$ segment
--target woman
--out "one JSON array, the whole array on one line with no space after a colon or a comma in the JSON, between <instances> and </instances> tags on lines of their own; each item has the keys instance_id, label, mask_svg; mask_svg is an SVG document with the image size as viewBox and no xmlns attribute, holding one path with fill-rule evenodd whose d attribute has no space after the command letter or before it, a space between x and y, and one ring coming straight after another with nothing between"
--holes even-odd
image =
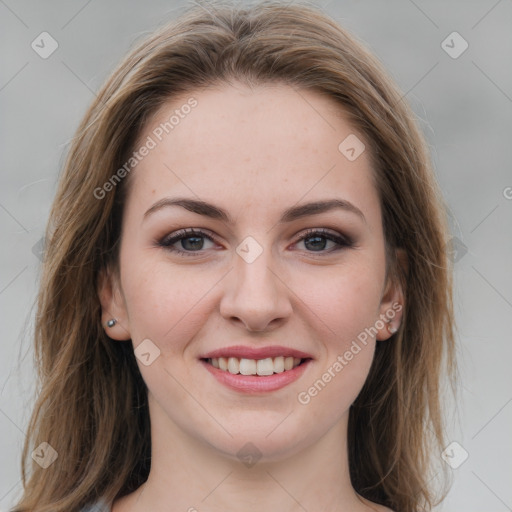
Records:
<instances>
[{"instance_id":1,"label":"woman","mask_svg":"<svg viewBox=\"0 0 512 512\"><path fill-rule=\"evenodd\" d=\"M447 234L443 208L424 142L409 108L376 59L338 25L313 7L267 2L251 8L221 6L195 7L141 44L120 64L91 105L73 141L50 217L35 339L42 383L22 459L33 458L30 476L23 464L25 492L15 511L76 511L251 510L414 511L436 503L431 470L444 444L440 402L441 379L453 370L453 323L450 273L445 250Z\"/></svg>"}]
</instances>

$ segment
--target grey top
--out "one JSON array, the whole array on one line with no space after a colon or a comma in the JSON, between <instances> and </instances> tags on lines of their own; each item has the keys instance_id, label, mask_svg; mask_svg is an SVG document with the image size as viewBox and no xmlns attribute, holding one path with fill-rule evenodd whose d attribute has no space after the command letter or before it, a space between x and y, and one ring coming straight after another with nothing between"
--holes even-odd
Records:
<instances>
[{"instance_id":1,"label":"grey top","mask_svg":"<svg viewBox=\"0 0 512 512\"><path fill-rule=\"evenodd\" d=\"M95 503L90 505L89 505L82 509L82 512L111 512L111 504L107 504L104 500L100 500Z\"/></svg>"}]
</instances>

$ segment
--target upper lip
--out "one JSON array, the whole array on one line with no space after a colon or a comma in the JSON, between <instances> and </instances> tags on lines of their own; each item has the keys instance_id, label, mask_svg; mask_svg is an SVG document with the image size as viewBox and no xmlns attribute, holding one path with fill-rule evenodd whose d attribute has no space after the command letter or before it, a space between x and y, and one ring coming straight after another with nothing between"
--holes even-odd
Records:
<instances>
[{"instance_id":1,"label":"upper lip","mask_svg":"<svg viewBox=\"0 0 512 512\"><path fill-rule=\"evenodd\" d=\"M282 346L252 347L239 345L217 349L201 356L201 359L217 358L222 357L228 358L232 357L257 360L281 356L286 357L294 357L302 359L313 358L310 354L291 348Z\"/></svg>"}]
</instances>

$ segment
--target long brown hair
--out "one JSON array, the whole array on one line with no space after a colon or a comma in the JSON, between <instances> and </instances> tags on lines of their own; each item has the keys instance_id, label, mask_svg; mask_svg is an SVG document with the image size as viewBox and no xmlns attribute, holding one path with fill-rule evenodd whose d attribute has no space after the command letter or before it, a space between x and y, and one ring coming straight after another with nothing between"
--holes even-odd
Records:
<instances>
[{"instance_id":1,"label":"long brown hair","mask_svg":"<svg viewBox=\"0 0 512 512\"><path fill-rule=\"evenodd\" d=\"M129 158L148 117L174 95L234 80L252 84L282 82L298 89L311 89L334 100L368 144L381 205L389 268L404 287L405 305L402 326L389 342L378 343L368 379L350 411L348 447L352 485L360 495L400 512L430 509L437 499L430 483L431 453L440 454L444 443L441 401L443 376L454 376L454 331L450 267L445 248L447 244L445 208L434 177L426 145L413 114L395 84L365 47L316 7L263 2L252 7L220 4L194 7L138 45L114 71L89 108L73 139L49 219L35 330L35 351L38 374L38 396L29 425L22 458L24 494L14 510L37 512L73 512L103 496L107 502L132 492L148 478L151 450L147 390L136 363L131 342L113 343L103 330L97 288L98 277L103 270L116 267L124 198L129 179L119 180L106 192L104 186ZM57 451L58 459L45 470L28 455L44 441ZM408 268L406 273L395 255L400 248L407 254ZM29 472L25 460L32 462Z\"/></svg>"}]
</instances>

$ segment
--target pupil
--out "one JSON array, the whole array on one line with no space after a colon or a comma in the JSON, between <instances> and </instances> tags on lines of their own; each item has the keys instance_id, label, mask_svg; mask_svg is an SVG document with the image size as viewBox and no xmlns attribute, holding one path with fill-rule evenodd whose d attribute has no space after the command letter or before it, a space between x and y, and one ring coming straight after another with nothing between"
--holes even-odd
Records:
<instances>
[{"instance_id":1,"label":"pupil","mask_svg":"<svg viewBox=\"0 0 512 512\"><path fill-rule=\"evenodd\" d=\"M202 237L194 236L190 237L188 237L184 239L182 239L182 245L184 249L189 250L194 250L201 249L203 244L203 240ZM196 241L191 244L189 244L189 247L186 247L187 242L191 240L192 240Z\"/></svg>"},{"instance_id":2,"label":"pupil","mask_svg":"<svg viewBox=\"0 0 512 512\"><path fill-rule=\"evenodd\" d=\"M312 240L316 241L312 243L317 244L320 242L320 245L317 245L312 248L316 247L318 249L325 249L326 239L323 237L317 236L315 237L311 237L305 240L305 244L307 248L308 244L308 240Z\"/></svg>"}]
</instances>

